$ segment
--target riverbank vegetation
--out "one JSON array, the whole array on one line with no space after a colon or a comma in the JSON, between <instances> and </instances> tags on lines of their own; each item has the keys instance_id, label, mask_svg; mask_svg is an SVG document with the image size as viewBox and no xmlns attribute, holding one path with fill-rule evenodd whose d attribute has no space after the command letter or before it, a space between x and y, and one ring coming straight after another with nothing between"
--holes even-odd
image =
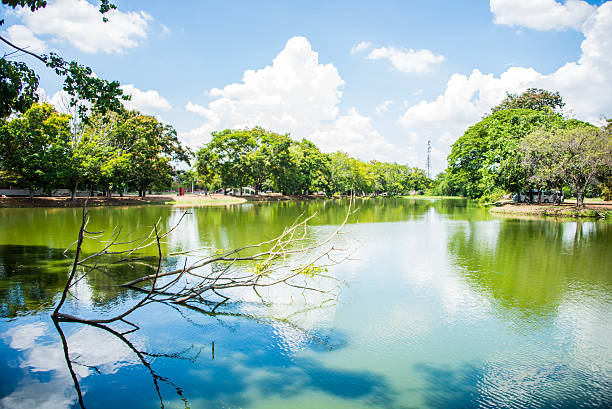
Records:
<instances>
[{"instance_id":1,"label":"riverbank vegetation","mask_svg":"<svg viewBox=\"0 0 612 409\"><path fill-rule=\"evenodd\" d=\"M564 116L560 110L565 106L560 94L538 89L529 89L520 95L509 94L501 104L492 108L491 113L469 128L452 146L447 169L437 176L432 188L437 194L452 195L458 194L488 202L496 201L506 194L533 189L557 189L575 195L577 207L583 207L585 195L592 196L609 195L612 178L612 119L599 128L591 124Z\"/></svg>"},{"instance_id":2,"label":"riverbank vegetation","mask_svg":"<svg viewBox=\"0 0 612 409\"><path fill-rule=\"evenodd\" d=\"M518 215L527 216L541 216L563 218L603 218L608 219L612 218L612 202L595 202L585 203L583 208L577 208L573 203L565 202L563 204L557 205L552 205L548 204L540 205L535 204L516 206L507 203L500 206L495 206L490 209L491 213L514 216Z\"/></svg>"},{"instance_id":3,"label":"riverbank vegetation","mask_svg":"<svg viewBox=\"0 0 612 409\"><path fill-rule=\"evenodd\" d=\"M63 82L68 114L59 113L50 105L38 102L38 75L27 64L2 57L0 63L0 187L19 187L49 195L58 189L67 189L74 200L78 190L86 190L91 195L100 191L110 199L112 193L137 192L141 198L151 191L165 190L172 186L195 187L241 195L245 186L256 192L274 191L287 195L306 195L311 194L402 195L418 193L439 196L466 196L490 204L505 195L532 189L564 191L566 196L575 195L577 208L584 206L584 197L601 196L612 200L612 119L600 127L568 117L563 111L565 103L559 93L531 88L520 94L510 94L479 122L473 125L453 144L448 159L448 167L433 180L421 169L403 164L375 161L365 162L341 152L325 153L307 139L300 140L262 128L228 129L213 132L211 141L198 149L195 155L181 144L173 127L147 115L125 109L123 103L131 98L124 94L118 82L98 78L89 67L66 61L56 54L38 55L20 47L0 36L0 40L24 55L31 56L53 71ZM47 4L39 1L9 1L7 5L14 8L27 6L34 12ZM100 10L101 17L115 6L105 0L100 0Z\"/></svg>"},{"instance_id":4,"label":"riverbank vegetation","mask_svg":"<svg viewBox=\"0 0 612 409\"><path fill-rule=\"evenodd\" d=\"M58 188L70 189L73 199L78 189L101 190L109 197L112 191L123 192L129 190L138 191L140 196L144 196L146 191L152 189L160 190L170 185L174 172L171 162L188 162L191 153L180 144L174 129L151 116L143 115L136 111L119 110L115 112L108 111L103 114L94 114L76 126L71 126L72 116L58 113L50 104L35 103L24 113L9 120L0 120L0 182L4 184L27 187L31 195L34 190L39 189L48 195Z\"/></svg>"},{"instance_id":5,"label":"riverbank vegetation","mask_svg":"<svg viewBox=\"0 0 612 409\"><path fill-rule=\"evenodd\" d=\"M383 192L390 195L399 195L428 189L432 183L424 170L399 164L376 161L365 162L341 152L328 154L323 152L313 143L305 139L297 142L287 134L280 134L256 127L251 129L227 130L212 133L212 140L197 152L195 167L190 177L198 179L208 190L223 189L235 189L239 191L245 186L252 186L256 193L268 190L288 195L300 195L320 192L329 195L334 193L363 195Z\"/></svg>"}]
</instances>

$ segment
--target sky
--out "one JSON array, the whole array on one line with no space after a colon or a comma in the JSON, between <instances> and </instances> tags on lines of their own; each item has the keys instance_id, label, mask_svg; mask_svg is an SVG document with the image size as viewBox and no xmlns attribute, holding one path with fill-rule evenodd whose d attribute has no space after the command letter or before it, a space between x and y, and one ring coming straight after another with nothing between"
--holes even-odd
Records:
<instances>
[{"instance_id":1,"label":"sky","mask_svg":"<svg viewBox=\"0 0 612 409\"><path fill-rule=\"evenodd\" d=\"M341 150L363 160L391 161L426 168L427 140L431 140L432 174L443 171L452 143L503 99L507 92L518 93L533 86L559 92L566 102L565 115L600 125L612 112L612 1L499 0L361 1L282 1L114 0L118 8L106 14L109 21L104 24L95 4L86 0L49 0L46 8L33 12L0 6L0 13L6 21L0 29L1 35L20 46L40 54L52 51L91 67L99 77L120 82L125 92L133 96L128 107L157 117L174 126L183 142L195 149L210 140L211 131L258 126L283 134L288 132L295 140L310 139L326 152ZM61 107L61 79L30 56L19 56L39 73L42 98ZM0 46L0 53L12 51L6 46Z\"/></svg>"}]
</instances>

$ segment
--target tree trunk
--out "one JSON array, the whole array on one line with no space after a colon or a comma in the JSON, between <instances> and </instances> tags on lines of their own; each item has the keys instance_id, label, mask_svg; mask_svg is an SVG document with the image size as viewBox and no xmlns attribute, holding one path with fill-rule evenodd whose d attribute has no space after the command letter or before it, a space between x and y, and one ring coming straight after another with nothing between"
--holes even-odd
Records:
<instances>
[{"instance_id":1,"label":"tree trunk","mask_svg":"<svg viewBox=\"0 0 612 409\"><path fill-rule=\"evenodd\" d=\"M538 190L538 204L541 204L542 200L542 192L540 187Z\"/></svg>"},{"instance_id":2,"label":"tree trunk","mask_svg":"<svg viewBox=\"0 0 612 409\"><path fill-rule=\"evenodd\" d=\"M32 187L29 187L29 199L32 200L33 200L33 191Z\"/></svg>"},{"instance_id":3,"label":"tree trunk","mask_svg":"<svg viewBox=\"0 0 612 409\"><path fill-rule=\"evenodd\" d=\"M577 189L576 196L577 205L576 203L577 208L583 208L584 206L584 192L582 191L578 191Z\"/></svg>"},{"instance_id":4,"label":"tree trunk","mask_svg":"<svg viewBox=\"0 0 612 409\"><path fill-rule=\"evenodd\" d=\"M72 189L71 190L71 201L74 201L76 197L77 187L78 189L78 183L75 183Z\"/></svg>"}]
</instances>

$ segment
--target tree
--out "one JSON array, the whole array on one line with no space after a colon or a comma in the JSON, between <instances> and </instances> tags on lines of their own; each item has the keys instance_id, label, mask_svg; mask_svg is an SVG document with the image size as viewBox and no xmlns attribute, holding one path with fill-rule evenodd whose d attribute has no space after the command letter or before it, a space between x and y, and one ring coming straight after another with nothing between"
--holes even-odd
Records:
<instances>
[{"instance_id":1,"label":"tree","mask_svg":"<svg viewBox=\"0 0 612 409\"><path fill-rule=\"evenodd\" d=\"M560 92L551 92L543 89L529 88L519 95L515 94L506 93L506 98L498 105L491 109L492 113L508 109L527 109L539 111L543 111L549 109L556 111L563 109L565 103L559 93Z\"/></svg>"},{"instance_id":2,"label":"tree","mask_svg":"<svg viewBox=\"0 0 612 409\"><path fill-rule=\"evenodd\" d=\"M447 171L443 171L437 175L435 179L431 182L431 194L439 196L455 196L460 194L461 189L457 186L453 184L453 180L449 177Z\"/></svg>"},{"instance_id":3,"label":"tree","mask_svg":"<svg viewBox=\"0 0 612 409\"><path fill-rule=\"evenodd\" d=\"M174 172L170 164L173 161L189 163L191 152L180 144L175 131L172 127L161 123L151 116L143 115L136 111L117 113L109 111L104 114L93 115L84 127L83 136L73 152L75 166L78 170L75 179L78 183L84 182L92 188L97 185L110 197L113 189L121 192L125 189L132 188L139 191L139 196L144 196L147 190L153 188L162 189L168 187L171 183Z\"/></svg>"},{"instance_id":4,"label":"tree","mask_svg":"<svg viewBox=\"0 0 612 409\"><path fill-rule=\"evenodd\" d=\"M21 46L14 44L0 35L0 40L16 50L33 57L55 72L59 76L64 78L63 88L70 96L70 106L75 108L81 119L86 120L90 113L103 113L108 110L119 111L123 109L122 101L131 99L124 94L118 81L107 81L96 76L90 68L73 61L66 61L57 54L52 52L48 55L38 55ZM5 117L12 112L25 112L30 105L38 100L35 92L38 86L38 77L33 70L24 63L8 61L6 53L0 60L0 118ZM20 7L29 7L33 12L46 6L47 2L43 0L2 0L2 4L13 8ZM108 0L99 0L101 15L117 7ZM0 26L5 22L1 19ZM107 21L105 16L102 21Z\"/></svg>"},{"instance_id":5,"label":"tree","mask_svg":"<svg viewBox=\"0 0 612 409\"><path fill-rule=\"evenodd\" d=\"M446 174L451 180L451 184L461 187L461 195L477 198L491 193L496 189L502 189L506 191L519 191L528 185L526 169L522 166L522 154L518 149L520 141L527 135L538 129L562 128L575 125L575 121L566 121L561 115L546 111L538 111L527 109L506 109L494 113L472 126L453 144L448 160L449 166Z\"/></svg>"},{"instance_id":6,"label":"tree","mask_svg":"<svg viewBox=\"0 0 612 409\"><path fill-rule=\"evenodd\" d=\"M242 130L227 130L212 133L212 140L198 151L196 166L200 175L206 179L211 179L218 175L221 179L224 187L236 188L240 189L251 181L251 177L248 158L257 148L257 141L248 129Z\"/></svg>"},{"instance_id":7,"label":"tree","mask_svg":"<svg viewBox=\"0 0 612 409\"><path fill-rule=\"evenodd\" d=\"M583 207L586 189L598 181L604 181L612 175L612 137L605 128L601 129L588 125L584 125L564 129L540 130L529 135L521 142L521 149L528 159L527 163L537 161L538 165L534 170L532 178L537 180L557 182L561 180L570 186L576 195L576 207Z\"/></svg>"},{"instance_id":8,"label":"tree","mask_svg":"<svg viewBox=\"0 0 612 409\"><path fill-rule=\"evenodd\" d=\"M1 57L0 62L0 118L6 118L13 112L24 113L34 103L38 101L38 97L36 91L38 87L39 79L33 70L29 69L25 63L9 61Z\"/></svg>"},{"instance_id":9,"label":"tree","mask_svg":"<svg viewBox=\"0 0 612 409\"><path fill-rule=\"evenodd\" d=\"M123 182L139 191L139 196L145 196L147 190L155 187L161 190L171 184L173 172L169 162L173 161L189 163L191 152L182 146L173 127L162 123L152 116L143 115L136 111L131 111L118 116L119 123L111 142L114 148L117 158L125 158L116 160L115 167L109 167L109 174L114 174L120 177L116 182ZM125 166L129 167L129 171L124 170Z\"/></svg>"},{"instance_id":10,"label":"tree","mask_svg":"<svg viewBox=\"0 0 612 409\"><path fill-rule=\"evenodd\" d=\"M70 142L69 115L59 114L50 104L34 104L25 112L23 116L10 121L2 120L0 127L0 176L7 182L12 183L19 182L30 188L30 198L35 188L43 188L49 191L59 186L69 178L71 168L70 163Z\"/></svg>"}]
</instances>

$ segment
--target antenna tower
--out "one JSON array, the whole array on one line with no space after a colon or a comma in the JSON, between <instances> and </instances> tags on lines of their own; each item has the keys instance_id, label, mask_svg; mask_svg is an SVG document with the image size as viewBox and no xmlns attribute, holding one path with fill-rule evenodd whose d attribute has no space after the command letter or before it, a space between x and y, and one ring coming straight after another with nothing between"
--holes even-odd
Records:
<instances>
[{"instance_id":1,"label":"antenna tower","mask_svg":"<svg viewBox=\"0 0 612 409\"><path fill-rule=\"evenodd\" d=\"M431 140L428 140L427 145L427 161L426 165L427 169L427 177L430 178L431 178Z\"/></svg>"}]
</instances>

